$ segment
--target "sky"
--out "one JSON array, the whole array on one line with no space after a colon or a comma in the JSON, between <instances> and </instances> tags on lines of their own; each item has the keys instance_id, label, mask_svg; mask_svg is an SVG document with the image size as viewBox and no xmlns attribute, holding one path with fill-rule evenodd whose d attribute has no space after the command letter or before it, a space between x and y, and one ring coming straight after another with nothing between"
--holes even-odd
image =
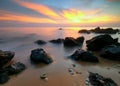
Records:
<instances>
[{"instance_id":1,"label":"sky","mask_svg":"<svg viewBox=\"0 0 120 86\"><path fill-rule=\"evenodd\" d=\"M117 26L115 27L120 26L120 0L0 0L0 27L25 26Z\"/></svg>"}]
</instances>

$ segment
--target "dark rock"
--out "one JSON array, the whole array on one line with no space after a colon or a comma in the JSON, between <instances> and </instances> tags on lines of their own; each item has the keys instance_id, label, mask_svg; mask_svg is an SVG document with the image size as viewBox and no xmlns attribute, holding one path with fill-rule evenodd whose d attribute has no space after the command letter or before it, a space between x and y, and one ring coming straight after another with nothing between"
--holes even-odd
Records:
<instances>
[{"instance_id":1,"label":"dark rock","mask_svg":"<svg viewBox=\"0 0 120 86\"><path fill-rule=\"evenodd\" d=\"M104 47L101 51L101 55L100 56L105 58L108 59L120 61L120 46L112 45Z\"/></svg>"},{"instance_id":2,"label":"dark rock","mask_svg":"<svg viewBox=\"0 0 120 86\"><path fill-rule=\"evenodd\" d=\"M34 42L37 44L40 45L46 44L46 42L42 40L38 40Z\"/></svg>"},{"instance_id":3,"label":"dark rock","mask_svg":"<svg viewBox=\"0 0 120 86\"><path fill-rule=\"evenodd\" d=\"M82 29L84 30L79 30L78 33L83 33L90 34L90 31L88 30Z\"/></svg>"},{"instance_id":4,"label":"dark rock","mask_svg":"<svg viewBox=\"0 0 120 86\"><path fill-rule=\"evenodd\" d=\"M83 44L84 39L83 35L82 37L77 37L79 38L75 39L72 37L66 37L63 43L65 47L66 46L70 46L68 47L73 46L77 46L81 44Z\"/></svg>"},{"instance_id":5,"label":"dark rock","mask_svg":"<svg viewBox=\"0 0 120 86\"><path fill-rule=\"evenodd\" d=\"M31 51L31 53L30 57L31 61L35 62L33 63L38 63L42 62L48 64L53 62L52 58L42 49L41 48L39 49L35 49Z\"/></svg>"},{"instance_id":6,"label":"dark rock","mask_svg":"<svg viewBox=\"0 0 120 86\"><path fill-rule=\"evenodd\" d=\"M94 51L98 51L105 47L105 46L110 45L120 45L118 42L118 39L113 39L110 35L104 34L106 35L101 35L94 37L91 39L86 41L88 50Z\"/></svg>"},{"instance_id":7,"label":"dark rock","mask_svg":"<svg viewBox=\"0 0 120 86\"><path fill-rule=\"evenodd\" d=\"M0 50L0 68L2 68L6 63L10 62L13 57L14 57L15 53L10 51L4 51Z\"/></svg>"},{"instance_id":8,"label":"dark rock","mask_svg":"<svg viewBox=\"0 0 120 86\"><path fill-rule=\"evenodd\" d=\"M93 54L93 53L89 51L85 51L81 49L77 49L70 57L71 58L78 61L78 60L90 62L99 62L98 58L94 55Z\"/></svg>"},{"instance_id":9,"label":"dark rock","mask_svg":"<svg viewBox=\"0 0 120 86\"><path fill-rule=\"evenodd\" d=\"M89 72L89 78L88 76L90 83L94 86L118 86L111 78L107 78L102 76L97 73L95 73Z\"/></svg>"},{"instance_id":10,"label":"dark rock","mask_svg":"<svg viewBox=\"0 0 120 86\"><path fill-rule=\"evenodd\" d=\"M59 30L62 30L62 28L59 28Z\"/></svg>"},{"instance_id":11,"label":"dark rock","mask_svg":"<svg viewBox=\"0 0 120 86\"><path fill-rule=\"evenodd\" d=\"M4 83L8 82L9 78L9 76L5 73L0 73L0 84L4 84Z\"/></svg>"},{"instance_id":12,"label":"dark rock","mask_svg":"<svg viewBox=\"0 0 120 86\"><path fill-rule=\"evenodd\" d=\"M96 27L95 29L89 31L96 33L100 33L109 34L115 34L120 31L117 29L110 28L102 29L100 27Z\"/></svg>"},{"instance_id":13,"label":"dark rock","mask_svg":"<svg viewBox=\"0 0 120 86\"><path fill-rule=\"evenodd\" d=\"M22 63L18 62L18 63L13 64L5 68L5 71L7 71L8 75L18 74L19 73L26 69L26 66Z\"/></svg>"},{"instance_id":14,"label":"dark rock","mask_svg":"<svg viewBox=\"0 0 120 86\"><path fill-rule=\"evenodd\" d=\"M49 42L57 44L62 43L63 43L64 39L62 39L58 38L60 39L50 40Z\"/></svg>"},{"instance_id":15,"label":"dark rock","mask_svg":"<svg viewBox=\"0 0 120 86\"><path fill-rule=\"evenodd\" d=\"M9 75L17 74L23 71L23 69L24 71L26 67L24 67L26 66L22 63L19 62L14 64L7 66L9 67L1 68L0 71L0 84L2 84L6 83L9 79Z\"/></svg>"},{"instance_id":16,"label":"dark rock","mask_svg":"<svg viewBox=\"0 0 120 86\"><path fill-rule=\"evenodd\" d=\"M79 44L84 42L84 37L82 36L77 38L76 39L76 40L78 43Z\"/></svg>"}]
</instances>

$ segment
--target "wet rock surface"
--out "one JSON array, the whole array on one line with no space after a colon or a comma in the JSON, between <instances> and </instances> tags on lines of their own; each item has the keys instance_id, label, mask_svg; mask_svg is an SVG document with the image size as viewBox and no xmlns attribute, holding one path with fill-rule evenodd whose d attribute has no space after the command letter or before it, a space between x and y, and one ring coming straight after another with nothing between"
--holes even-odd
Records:
<instances>
[{"instance_id":1,"label":"wet rock surface","mask_svg":"<svg viewBox=\"0 0 120 86\"><path fill-rule=\"evenodd\" d=\"M15 54L14 52L8 51L4 51L0 50L0 68L1 68L7 63L11 61Z\"/></svg>"},{"instance_id":2,"label":"wet rock surface","mask_svg":"<svg viewBox=\"0 0 120 86\"><path fill-rule=\"evenodd\" d=\"M88 50L94 51L98 51L105 47L105 46L112 45L120 45L120 43L118 43L118 38L114 39L109 35L107 34L103 35L101 35L94 37L91 39L86 41L87 46Z\"/></svg>"},{"instance_id":3,"label":"wet rock surface","mask_svg":"<svg viewBox=\"0 0 120 86\"><path fill-rule=\"evenodd\" d=\"M91 52L89 51L85 51L81 49L77 49L70 57L71 58L74 60L79 61L79 60L89 62L99 62L98 58Z\"/></svg>"},{"instance_id":4,"label":"wet rock surface","mask_svg":"<svg viewBox=\"0 0 120 86\"><path fill-rule=\"evenodd\" d=\"M108 46L107 46L102 49L101 52L100 56L107 59L115 60L120 61L120 46L112 45Z\"/></svg>"},{"instance_id":5,"label":"wet rock surface","mask_svg":"<svg viewBox=\"0 0 120 86\"><path fill-rule=\"evenodd\" d=\"M39 45L43 45L47 43L48 42L46 42L43 40L38 40L34 42Z\"/></svg>"},{"instance_id":6,"label":"wet rock surface","mask_svg":"<svg viewBox=\"0 0 120 86\"><path fill-rule=\"evenodd\" d=\"M0 84L4 84L5 83L10 79L9 76L10 75L18 74L27 68L26 67L23 63L18 62L18 63L13 64L8 66L4 68L1 68L0 71Z\"/></svg>"},{"instance_id":7,"label":"wet rock surface","mask_svg":"<svg viewBox=\"0 0 120 86\"><path fill-rule=\"evenodd\" d=\"M79 37L75 39L76 38L70 37L66 37L63 43L65 47L66 45L68 47L77 46L83 44L84 39L83 35L82 37Z\"/></svg>"},{"instance_id":8,"label":"wet rock surface","mask_svg":"<svg viewBox=\"0 0 120 86\"><path fill-rule=\"evenodd\" d=\"M94 86L119 86L110 78L102 77L104 76L97 74L99 73L95 73L89 72L89 78L88 76L90 83Z\"/></svg>"},{"instance_id":9,"label":"wet rock surface","mask_svg":"<svg viewBox=\"0 0 120 86\"><path fill-rule=\"evenodd\" d=\"M35 49L31 51L31 53L30 58L32 62L37 63L42 63L40 62L44 63L49 64L53 62L52 58L43 50L45 49L39 48L37 49Z\"/></svg>"},{"instance_id":10,"label":"wet rock surface","mask_svg":"<svg viewBox=\"0 0 120 86\"><path fill-rule=\"evenodd\" d=\"M90 30L82 29L84 30L79 30L78 33L87 33L87 34L91 33L104 34L115 34L120 32L119 29L107 28L101 29L103 28L97 27L94 29Z\"/></svg>"},{"instance_id":11,"label":"wet rock surface","mask_svg":"<svg viewBox=\"0 0 120 86\"><path fill-rule=\"evenodd\" d=\"M57 44L59 44L63 43L64 39L59 38L59 39L50 40L49 42Z\"/></svg>"}]
</instances>

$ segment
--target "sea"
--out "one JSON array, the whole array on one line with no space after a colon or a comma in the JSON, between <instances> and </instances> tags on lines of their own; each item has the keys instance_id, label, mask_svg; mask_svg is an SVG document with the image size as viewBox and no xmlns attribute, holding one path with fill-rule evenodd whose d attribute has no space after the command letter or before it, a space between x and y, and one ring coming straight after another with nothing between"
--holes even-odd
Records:
<instances>
[{"instance_id":1,"label":"sea","mask_svg":"<svg viewBox=\"0 0 120 86\"><path fill-rule=\"evenodd\" d=\"M90 29L94 29L96 27L5 27L1 27L0 30L0 50L7 51L14 51L15 53L15 55L12 61L12 63L20 62L24 63L27 67L27 68L24 72L19 75L15 76L11 76L11 78L7 84L1 85L0 86L86 86L85 81L88 76L88 71L98 73L106 77L109 77L116 81L119 86L120 84L119 80L120 78L120 74L118 73L120 70L120 68L113 68L112 65L120 65L120 62L116 61L107 60L100 57L99 57L98 53L95 53L96 57L97 55L101 63L97 63L81 62L83 61L77 62L73 61L67 57L73 53L76 49L80 48L85 50L87 49L86 44L86 40L88 40L100 34L91 33L91 34L78 33L79 30L85 29L90 30ZM53 59L53 63L49 65L39 64L40 65L35 65L31 63L30 58L31 50L36 49L38 48L43 48ZM81 36L85 36L85 40L82 46L72 47L64 47L63 44L54 44L49 42L49 40L57 39L60 38L71 37L76 38ZM74 70L75 71L79 71L83 74L79 75L75 75L73 76L68 73L68 68L72 68L73 63L74 65L75 63L76 67ZM48 79L49 80L45 81L40 80L40 74L42 74L43 73L47 73L48 75ZM43 45L39 45L35 43L33 43L37 40L43 40L47 42L47 44ZM118 33L116 34L115 34L110 35L114 38L118 38L119 43L120 41L120 34ZM111 27L115 29L120 29L120 27ZM106 27L100 27L103 28L108 28ZM59 29L62 28L61 30Z\"/></svg>"}]
</instances>

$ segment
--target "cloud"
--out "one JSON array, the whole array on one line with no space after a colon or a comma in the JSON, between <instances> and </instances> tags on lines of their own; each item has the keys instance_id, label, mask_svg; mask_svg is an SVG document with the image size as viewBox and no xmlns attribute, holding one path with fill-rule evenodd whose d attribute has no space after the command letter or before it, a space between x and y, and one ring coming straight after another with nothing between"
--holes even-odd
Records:
<instances>
[{"instance_id":1,"label":"cloud","mask_svg":"<svg viewBox=\"0 0 120 86\"><path fill-rule=\"evenodd\" d=\"M40 4L33 3L29 2L27 2L20 0L12 0L21 6L26 7L24 8L28 8L35 11L39 13L47 16L54 19L61 19L61 17L57 14L59 13L57 13L50 8L50 7Z\"/></svg>"},{"instance_id":2,"label":"cloud","mask_svg":"<svg viewBox=\"0 0 120 86\"><path fill-rule=\"evenodd\" d=\"M120 2L120 0L108 0L106 1L113 2Z\"/></svg>"},{"instance_id":3,"label":"cloud","mask_svg":"<svg viewBox=\"0 0 120 86\"><path fill-rule=\"evenodd\" d=\"M0 21L16 21L30 23L57 23L55 21L47 18L34 17L26 15L16 13L12 12L14 13L8 11L0 10Z\"/></svg>"}]
</instances>

